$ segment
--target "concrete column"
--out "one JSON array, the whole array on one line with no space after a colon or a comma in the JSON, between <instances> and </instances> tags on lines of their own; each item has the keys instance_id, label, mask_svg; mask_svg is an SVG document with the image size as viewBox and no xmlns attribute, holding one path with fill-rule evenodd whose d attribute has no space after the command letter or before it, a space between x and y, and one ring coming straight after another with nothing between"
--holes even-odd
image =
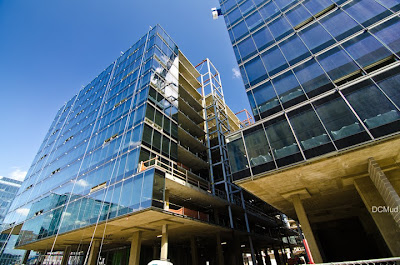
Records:
<instances>
[{"instance_id":1,"label":"concrete column","mask_svg":"<svg viewBox=\"0 0 400 265\"><path fill-rule=\"evenodd\" d=\"M141 231L138 231L134 232L131 238L131 245L129 261L129 265L139 265L140 258L141 244Z\"/></svg>"},{"instance_id":2,"label":"concrete column","mask_svg":"<svg viewBox=\"0 0 400 265\"><path fill-rule=\"evenodd\" d=\"M234 252L236 263L238 265L243 265L243 259L241 245L239 237L240 236L236 234L238 233L234 233Z\"/></svg>"},{"instance_id":3,"label":"concrete column","mask_svg":"<svg viewBox=\"0 0 400 265\"><path fill-rule=\"evenodd\" d=\"M319 250L313 233L307 216L299 195L294 195L293 194L292 199L296 213L302 228L302 230L308 243L313 259L315 263L322 263L323 261L322 257Z\"/></svg>"},{"instance_id":4,"label":"concrete column","mask_svg":"<svg viewBox=\"0 0 400 265\"><path fill-rule=\"evenodd\" d=\"M374 221L387 245L390 251L393 256L400 256L400 229L393 218L390 213L378 212L372 212L372 207L386 205L372 181L366 177L364 178L354 180L354 184L368 211L369 211Z\"/></svg>"},{"instance_id":5,"label":"concrete column","mask_svg":"<svg viewBox=\"0 0 400 265\"><path fill-rule=\"evenodd\" d=\"M161 249L160 260L167 260L168 258L168 226L169 225L165 224L162 227L162 234L161 245Z\"/></svg>"},{"instance_id":6,"label":"concrete column","mask_svg":"<svg viewBox=\"0 0 400 265\"><path fill-rule=\"evenodd\" d=\"M164 199L164 210L167 210L168 212L169 208L169 190L165 190Z\"/></svg>"},{"instance_id":7,"label":"concrete column","mask_svg":"<svg viewBox=\"0 0 400 265\"><path fill-rule=\"evenodd\" d=\"M196 239L193 235L191 238L191 257L192 263L190 264L194 265L198 265L198 251L196 241Z\"/></svg>"},{"instance_id":8,"label":"concrete column","mask_svg":"<svg viewBox=\"0 0 400 265\"><path fill-rule=\"evenodd\" d=\"M27 264L28 259L30 254L30 250L27 250L24 255L22 262L22 264Z\"/></svg>"},{"instance_id":9,"label":"concrete column","mask_svg":"<svg viewBox=\"0 0 400 265\"><path fill-rule=\"evenodd\" d=\"M216 235L217 251L218 261L218 265L224 265L224 258L223 251L221 243L221 238L220 233L217 233Z\"/></svg>"},{"instance_id":10,"label":"concrete column","mask_svg":"<svg viewBox=\"0 0 400 265\"><path fill-rule=\"evenodd\" d=\"M381 169L378 164L372 157L368 159L369 162L368 171L371 179L386 204L376 205L374 206L387 206L393 209L398 209L390 212L394 219L398 227L400 227L400 209L399 211L400 203L400 197L384 173Z\"/></svg>"},{"instance_id":11,"label":"concrete column","mask_svg":"<svg viewBox=\"0 0 400 265\"><path fill-rule=\"evenodd\" d=\"M68 263L69 258L70 256L71 250L71 246L67 246L64 251L61 263L61 265L67 265Z\"/></svg>"},{"instance_id":12,"label":"concrete column","mask_svg":"<svg viewBox=\"0 0 400 265\"><path fill-rule=\"evenodd\" d=\"M98 256L99 252L100 244L100 240L93 240L92 244L89 251L89 256L88 260L87 265L96 265L97 263Z\"/></svg>"}]
</instances>

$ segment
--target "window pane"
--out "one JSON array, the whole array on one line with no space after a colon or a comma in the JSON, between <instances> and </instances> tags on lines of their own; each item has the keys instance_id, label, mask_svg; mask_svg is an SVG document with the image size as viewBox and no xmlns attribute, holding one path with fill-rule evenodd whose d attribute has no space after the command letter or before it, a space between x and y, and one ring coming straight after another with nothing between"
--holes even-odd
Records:
<instances>
[{"instance_id":1,"label":"window pane","mask_svg":"<svg viewBox=\"0 0 400 265\"><path fill-rule=\"evenodd\" d=\"M342 45L348 52L361 66L365 67L386 58L392 54L389 50L386 49L383 45L367 32L353 38Z\"/></svg>"},{"instance_id":2,"label":"window pane","mask_svg":"<svg viewBox=\"0 0 400 265\"><path fill-rule=\"evenodd\" d=\"M293 36L286 40L280 44L281 49L286 58L291 65L295 64L300 61L311 55L310 53L299 37L297 35L293 35Z\"/></svg>"},{"instance_id":3,"label":"window pane","mask_svg":"<svg viewBox=\"0 0 400 265\"><path fill-rule=\"evenodd\" d=\"M362 29L362 27L358 24L351 18L345 13L341 10L339 9L334 12L321 20L321 24L339 41Z\"/></svg>"},{"instance_id":4,"label":"window pane","mask_svg":"<svg viewBox=\"0 0 400 265\"><path fill-rule=\"evenodd\" d=\"M275 92L271 84L271 82L267 82L267 83L261 85L253 89L253 91L254 97L260 113L264 112L275 107L279 105L279 101L278 100Z\"/></svg>"},{"instance_id":5,"label":"window pane","mask_svg":"<svg viewBox=\"0 0 400 265\"><path fill-rule=\"evenodd\" d=\"M257 12L254 13L245 19L246 22L248 27L249 31L253 31L254 30L260 26L262 25L263 21L259 13Z\"/></svg>"},{"instance_id":6,"label":"window pane","mask_svg":"<svg viewBox=\"0 0 400 265\"><path fill-rule=\"evenodd\" d=\"M322 69L314 59L313 59L303 64L302 64L294 69L295 74L302 85L303 89L308 93L317 89L321 87L322 92L333 87L333 85L328 78Z\"/></svg>"},{"instance_id":7,"label":"window pane","mask_svg":"<svg viewBox=\"0 0 400 265\"><path fill-rule=\"evenodd\" d=\"M394 11L399 11L400 9L400 0L377 0L377 2L381 3L383 5L387 8L389 8L393 10Z\"/></svg>"},{"instance_id":8,"label":"window pane","mask_svg":"<svg viewBox=\"0 0 400 265\"><path fill-rule=\"evenodd\" d=\"M248 168L247 160L244 147L243 141L241 137L240 138L227 142L228 144L228 152L230 164L233 173L237 172L244 169Z\"/></svg>"},{"instance_id":9,"label":"window pane","mask_svg":"<svg viewBox=\"0 0 400 265\"><path fill-rule=\"evenodd\" d=\"M358 121L352 112L346 104L343 99L339 97L330 101L320 104L321 105L316 104L316 110L321 119L328 131L333 140L338 140L358 133L363 130Z\"/></svg>"},{"instance_id":10,"label":"window pane","mask_svg":"<svg viewBox=\"0 0 400 265\"><path fill-rule=\"evenodd\" d=\"M302 3L306 6L306 8L312 13L310 14L315 15L327 8L333 4L332 1L328 0L307 0Z\"/></svg>"},{"instance_id":11,"label":"window pane","mask_svg":"<svg viewBox=\"0 0 400 265\"><path fill-rule=\"evenodd\" d=\"M284 103L289 101L299 96L304 95L304 93L300 86L300 85L291 71L290 71L286 73L282 75L281 75L274 79L272 81L281 101Z\"/></svg>"},{"instance_id":12,"label":"window pane","mask_svg":"<svg viewBox=\"0 0 400 265\"><path fill-rule=\"evenodd\" d=\"M281 71L287 67L288 67L288 65L286 61L278 47L274 46L272 49L268 50L262 54L262 59L265 64L269 74L271 76Z\"/></svg>"},{"instance_id":13,"label":"window pane","mask_svg":"<svg viewBox=\"0 0 400 265\"><path fill-rule=\"evenodd\" d=\"M263 19L267 22L271 19L276 16L280 13L279 9L272 0L271 2L270 2L261 8L260 9L259 11Z\"/></svg>"},{"instance_id":14,"label":"window pane","mask_svg":"<svg viewBox=\"0 0 400 265\"><path fill-rule=\"evenodd\" d=\"M400 18L396 17L370 30L371 33L373 34L390 48L397 54L399 55L400 53Z\"/></svg>"},{"instance_id":15,"label":"window pane","mask_svg":"<svg viewBox=\"0 0 400 265\"><path fill-rule=\"evenodd\" d=\"M255 103L254 97L253 96L252 91L248 91L247 94L250 105L251 106L253 115L256 116L258 115L257 107Z\"/></svg>"},{"instance_id":16,"label":"window pane","mask_svg":"<svg viewBox=\"0 0 400 265\"><path fill-rule=\"evenodd\" d=\"M394 121L400 118L400 115L393 104L382 94L376 86L369 82L365 82L359 86L363 87L345 96L368 128L374 128Z\"/></svg>"},{"instance_id":17,"label":"window pane","mask_svg":"<svg viewBox=\"0 0 400 265\"><path fill-rule=\"evenodd\" d=\"M317 57L317 59L328 74L334 82L338 81L342 78L353 74L359 71L358 67L348 55L340 48L337 47Z\"/></svg>"},{"instance_id":18,"label":"window pane","mask_svg":"<svg viewBox=\"0 0 400 265\"><path fill-rule=\"evenodd\" d=\"M304 151L305 150L310 149L324 144L330 142L330 140L326 132L315 113L313 109L309 109L290 117L290 121L297 137Z\"/></svg>"},{"instance_id":19,"label":"window pane","mask_svg":"<svg viewBox=\"0 0 400 265\"><path fill-rule=\"evenodd\" d=\"M229 0L225 2L222 6L222 8L224 11L225 12L229 11L232 7L236 5L236 0Z\"/></svg>"},{"instance_id":20,"label":"window pane","mask_svg":"<svg viewBox=\"0 0 400 265\"><path fill-rule=\"evenodd\" d=\"M252 132L248 134L244 135L245 145L246 143L246 148L248 152L248 156L251 166L255 166L269 162L273 160L269 150L269 145L263 128L260 125L259 128Z\"/></svg>"},{"instance_id":21,"label":"window pane","mask_svg":"<svg viewBox=\"0 0 400 265\"><path fill-rule=\"evenodd\" d=\"M267 74L260 57L257 56L257 57L253 59L245 64L244 65L250 84L251 85L253 85L265 78Z\"/></svg>"},{"instance_id":22,"label":"window pane","mask_svg":"<svg viewBox=\"0 0 400 265\"><path fill-rule=\"evenodd\" d=\"M240 19L242 18L241 14L240 13L239 8L236 8L236 9L229 13L227 16L229 20L229 23L227 23L228 27L230 25L232 25Z\"/></svg>"},{"instance_id":23,"label":"window pane","mask_svg":"<svg viewBox=\"0 0 400 265\"><path fill-rule=\"evenodd\" d=\"M343 8L346 11L357 21L365 27L370 25L385 17L391 13L391 12L373 0L354 0Z\"/></svg>"},{"instance_id":24,"label":"window pane","mask_svg":"<svg viewBox=\"0 0 400 265\"><path fill-rule=\"evenodd\" d=\"M374 78L374 79L381 88L398 107L400 107L400 68L396 68L396 69L391 70L384 74L380 76Z\"/></svg>"},{"instance_id":25,"label":"window pane","mask_svg":"<svg viewBox=\"0 0 400 265\"><path fill-rule=\"evenodd\" d=\"M258 50L261 50L269 46L274 43L274 40L272 36L268 27L264 27L264 28L254 33L253 38Z\"/></svg>"},{"instance_id":26,"label":"window pane","mask_svg":"<svg viewBox=\"0 0 400 265\"><path fill-rule=\"evenodd\" d=\"M238 44L238 47L242 60L245 60L253 55L257 52L257 50L253 41L251 37L248 37L248 38L242 41Z\"/></svg>"},{"instance_id":27,"label":"window pane","mask_svg":"<svg viewBox=\"0 0 400 265\"><path fill-rule=\"evenodd\" d=\"M286 10L288 8L293 4L297 2L298 1L292 0L275 0L275 2L282 11Z\"/></svg>"},{"instance_id":28,"label":"window pane","mask_svg":"<svg viewBox=\"0 0 400 265\"><path fill-rule=\"evenodd\" d=\"M284 119L266 127L266 130L269 141L275 157L277 159L285 157L300 152L294 137L286 120Z\"/></svg>"},{"instance_id":29,"label":"window pane","mask_svg":"<svg viewBox=\"0 0 400 265\"><path fill-rule=\"evenodd\" d=\"M292 28L286 19L286 18L283 17L279 17L271 23L268 26L272 33L276 41L277 41L283 38L292 32L293 30Z\"/></svg>"},{"instance_id":30,"label":"window pane","mask_svg":"<svg viewBox=\"0 0 400 265\"><path fill-rule=\"evenodd\" d=\"M250 1L246 1L238 7L240 8L240 9L243 16L245 16L251 12L255 7L255 6L253 2L249 0Z\"/></svg>"},{"instance_id":31,"label":"window pane","mask_svg":"<svg viewBox=\"0 0 400 265\"><path fill-rule=\"evenodd\" d=\"M246 25L244 21L241 21L241 22L232 28L233 33L234 35L235 41L237 41L243 37L244 35L248 33L248 30Z\"/></svg>"},{"instance_id":32,"label":"window pane","mask_svg":"<svg viewBox=\"0 0 400 265\"><path fill-rule=\"evenodd\" d=\"M286 13L286 15L289 21L293 27L295 27L311 17L311 15L306 9L303 5L298 5L298 6Z\"/></svg>"},{"instance_id":33,"label":"window pane","mask_svg":"<svg viewBox=\"0 0 400 265\"><path fill-rule=\"evenodd\" d=\"M314 23L314 24L299 32L300 37L301 37L310 50L314 53L315 53L331 45L335 42L325 29L319 24L318 23Z\"/></svg>"}]
</instances>

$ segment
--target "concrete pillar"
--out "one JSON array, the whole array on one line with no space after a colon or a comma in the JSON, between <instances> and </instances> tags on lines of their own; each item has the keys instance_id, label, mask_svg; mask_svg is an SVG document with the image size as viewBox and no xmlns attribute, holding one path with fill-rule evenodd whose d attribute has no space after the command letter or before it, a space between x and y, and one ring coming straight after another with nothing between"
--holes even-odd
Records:
<instances>
[{"instance_id":1,"label":"concrete pillar","mask_svg":"<svg viewBox=\"0 0 400 265\"><path fill-rule=\"evenodd\" d=\"M89 256L88 260L87 265L96 265L97 263L98 256L99 252L100 244L100 240L93 240L93 241L90 248Z\"/></svg>"},{"instance_id":2,"label":"concrete pillar","mask_svg":"<svg viewBox=\"0 0 400 265\"><path fill-rule=\"evenodd\" d=\"M167 260L168 258L168 226L169 225L165 224L162 227L162 234L161 245L161 249L160 260Z\"/></svg>"},{"instance_id":3,"label":"concrete pillar","mask_svg":"<svg viewBox=\"0 0 400 265\"><path fill-rule=\"evenodd\" d=\"M374 221L387 245L393 257L394 256L400 256L400 240L398 240L400 237L400 229L393 218L390 213L378 212L372 212L372 206L381 206L386 205L372 181L366 177L365 178L355 179L354 184L368 211L369 211Z\"/></svg>"},{"instance_id":4,"label":"concrete pillar","mask_svg":"<svg viewBox=\"0 0 400 265\"><path fill-rule=\"evenodd\" d=\"M134 232L131 238L131 244L129 261L129 265L139 265L140 258L141 244L141 231L138 231Z\"/></svg>"},{"instance_id":5,"label":"concrete pillar","mask_svg":"<svg viewBox=\"0 0 400 265\"><path fill-rule=\"evenodd\" d=\"M234 233L234 252L236 263L238 265L243 265L243 259L241 245L239 235L236 234L238 233Z\"/></svg>"},{"instance_id":6,"label":"concrete pillar","mask_svg":"<svg viewBox=\"0 0 400 265\"><path fill-rule=\"evenodd\" d=\"M313 259L315 263L321 263L324 261L323 260L310 225L309 221L302 203L299 195L297 194L292 196L292 199L296 213L302 228L302 230L308 243Z\"/></svg>"},{"instance_id":7,"label":"concrete pillar","mask_svg":"<svg viewBox=\"0 0 400 265\"><path fill-rule=\"evenodd\" d=\"M198 265L198 251L196 241L196 239L193 235L191 238L191 257L192 263L190 264L194 265Z\"/></svg>"},{"instance_id":8,"label":"concrete pillar","mask_svg":"<svg viewBox=\"0 0 400 265\"><path fill-rule=\"evenodd\" d=\"M380 205L381 206L387 206L393 209L398 209L396 210L390 211L390 215L391 214L398 227L400 227L400 209L399 211L400 203L400 197L384 173L381 169L378 164L372 157L368 159L369 162L368 171L371 179L383 199L385 203ZM380 206L376 205L374 206Z\"/></svg>"},{"instance_id":9,"label":"concrete pillar","mask_svg":"<svg viewBox=\"0 0 400 265\"><path fill-rule=\"evenodd\" d=\"M169 208L169 190L165 190L164 199L164 210L167 210L168 212Z\"/></svg>"},{"instance_id":10,"label":"concrete pillar","mask_svg":"<svg viewBox=\"0 0 400 265\"><path fill-rule=\"evenodd\" d=\"M68 263L69 258L70 256L71 250L71 246L67 246L64 251L61 263L61 265L67 265Z\"/></svg>"},{"instance_id":11,"label":"concrete pillar","mask_svg":"<svg viewBox=\"0 0 400 265\"><path fill-rule=\"evenodd\" d=\"M27 250L24 255L23 257L22 264L27 264L28 259L30 254L30 250Z\"/></svg>"},{"instance_id":12,"label":"concrete pillar","mask_svg":"<svg viewBox=\"0 0 400 265\"><path fill-rule=\"evenodd\" d=\"M221 243L221 238L220 233L217 233L216 235L217 251L218 265L224 265L224 260L223 249L221 244L222 242Z\"/></svg>"}]
</instances>

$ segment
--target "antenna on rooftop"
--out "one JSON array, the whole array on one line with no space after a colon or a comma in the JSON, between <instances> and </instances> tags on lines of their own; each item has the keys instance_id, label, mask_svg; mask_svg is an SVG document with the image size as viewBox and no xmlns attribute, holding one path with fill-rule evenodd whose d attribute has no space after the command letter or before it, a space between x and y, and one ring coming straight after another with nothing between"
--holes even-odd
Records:
<instances>
[{"instance_id":1,"label":"antenna on rooftop","mask_svg":"<svg viewBox=\"0 0 400 265\"><path fill-rule=\"evenodd\" d=\"M216 9L218 8L215 7L211 9L213 18L214 20L218 19L219 16L222 15L222 12L220 8Z\"/></svg>"}]
</instances>

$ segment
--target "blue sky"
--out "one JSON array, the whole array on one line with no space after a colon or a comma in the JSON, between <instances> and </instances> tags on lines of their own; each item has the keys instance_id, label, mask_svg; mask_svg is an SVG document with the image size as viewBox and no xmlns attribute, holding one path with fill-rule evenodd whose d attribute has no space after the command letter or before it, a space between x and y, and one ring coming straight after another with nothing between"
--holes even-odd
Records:
<instances>
[{"instance_id":1,"label":"blue sky","mask_svg":"<svg viewBox=\"0 0 400 265\"><path fill-rule=\"evenodd\" d=\"M175 41L186 56L195 64L208 57L220 71L225 95L226 102L234 111L249 108L242 81L235 73L237 66L223 19L212 20L210 8L219 6L217 0L37 0L33 1L19 0L0 0L0 146L0 176L18 178L23 178L31 163L58 109L82 87L88 83L147 31L149 27L159 23Z\"/></svg>"}]
</instances>

